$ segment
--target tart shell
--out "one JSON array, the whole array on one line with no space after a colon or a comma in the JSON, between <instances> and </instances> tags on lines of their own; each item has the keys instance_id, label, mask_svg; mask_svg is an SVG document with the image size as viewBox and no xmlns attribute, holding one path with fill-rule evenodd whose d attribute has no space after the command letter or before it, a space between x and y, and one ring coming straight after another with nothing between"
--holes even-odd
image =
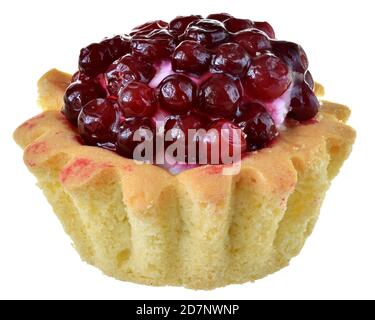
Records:
<instances>
[{"instance_id":1,"label":"tart shell","mask_svg":"<svg viewBox=\"0 0 375 320\"><path fill-rule=\"evenodd\" d=\"M82 145L76 131L59 111L63 95L72 76L52 69L39 80L39 100L44 112L21 125L14 134L15 141L24 149L24 160L28 168L36 177L39 184L83 260L99 268L106 274L122 280L151 285L171 285L199 289L211 289L231 284L257 280L288 265L290 259L298 254L314 227L326 191L350 152L355 139L355 131L345 123L351 111L345 106L321 100L321 109L315 122L288 127L271 147L247 155L243 160L239 174L222 174L226 167L221 165L209 165L187 170L174 176L162 168L147 164L139 165L108 150ZM317 84L317 95L324 89Z\"/></svg>"}]
</instances>

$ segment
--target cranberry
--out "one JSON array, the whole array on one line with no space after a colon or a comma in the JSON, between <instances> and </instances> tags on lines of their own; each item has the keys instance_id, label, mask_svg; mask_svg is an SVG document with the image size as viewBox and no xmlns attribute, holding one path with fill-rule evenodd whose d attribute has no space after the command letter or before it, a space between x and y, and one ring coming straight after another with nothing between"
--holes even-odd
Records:
<instances>
[{"instance_id":1,"label":"cranberry","mask_svg":"<svg viewBox=\"0 0 375 320\"><path fill-rule=\"evenodd\" d=\"M243 80L248 82L253 91L254 96L260 99L267 100L274 99L282 95L289 87L292 81L290 72L288 66L279 58L271 54L267 53L256 57L253 60L248 73L248 78Z\"/></svg>"},{"instance_id":2,"label":"cranberry","mask_svg":"<svg viewBox=\"0 0 375 320\"><path fill-rule=\"evenodd\" d=\"M196 74L203 73L208 70L211 58L210 54L204 46L194 41L188 40L180 43L175 50L172 57L172 67L174 71L179 72L186 72Z\"/></svg>"},{"instance_id":3,"label":"cranberry","mask_svg":"<svg viewBox=\"0 0 375 320\"><path fill-rule=\"evenodd\" d=\"M189 131L187 130L198 130L206 127L207 122L206 118L198 114L190 113L190 114L179 116L173 116L168 118L165 123L165 133L171 130L171 135L174 140L182 138L182 134L184 135L186 144L188 142L187 139Z\"/></svg>"},{"instance_id":4,"label":"cranberry","mask_svg":"<svg viewBox=\"0 0 375 320\"><path fill-rule=\"evenodd\" d=\"M79 59L79 71L84 74L88 76L95 76L105 71L108 66L112 61L110 56L109 56L105 46L102 44L94 43L82 49L81 48Z\"/></svg>"},{"instance_id":5,"label":"cranberry","mask_svg":"<svg viewBox=\"0 0 375 320\"><path fill-rule=\"evenodd\" d=\"M247 147L246 136L242 130L238 126L231 122L227 120L223 119L219 119L211 124L207 133L202 139L205 146L207 146L207 157L208 163L213 164L231 164L226 162L226 157L230 157L239 156L246 151ZM215 152L219 152L217 156L215 156Z\"/></svg>"},{"instance_id":6,"label":"cranberry","mask_svg":"<svg viewBox=\"0 0 375 320\"><path fill-rule=\"evenodd\" d=\"M312 76L310 72L311 71L306 71L306 72L304 76L304 80L309 86L312 90L314 90L315 84Z\"/></svg>"},{"instance_id":7,"label":"cranberry","mask_svg":"<svg viewBox=\"0 0 375 320\"><path fill-rule=\"evenodd\" d=\"M252 28L253 24L253 22L252 21L247 19L230 18L226 20L225 19L224 24L225 26L228 31L234 33L244 30Z\"/></svg>"},{"instance_id":8,"label":"cranberry","mask_svg":"<svg viewBox=\"0 0 375 320\"><path fill-rule=\"evenodd\" d=\"M235 81L228 76L220 74L216 74L218 75L214 75L205 81L202 85L199 92L199 98L200 100L199 105L200 109L204 112L215 118L223 117L227 117L233 115L241 99L240 91Z\"/></svg>"},{"instance_id":9,"label":"cranberry","mask_svg":"<svg viewBox=\"0 0 375 320\"><path fill-rule=\"evenodd\" d=\"M216 50L213 58L211 63L210 72L215 73L225 73L234 76L242 77L247 71L250 65L250 57L246 51L239 44L233 43L226 43L220 45Z\"/></svg>"},{"instance_id":10,"label":"cranberry","mask_svg":"<svg viewBox=\"0 0 375 320\"><path fill-rule=\"evenodd\" d=\"M235 120L238 125L243 131L246 135L247 145L249 151L253 151L267 146L278 134L276 127L272 118L267 112L265 108L261 105L257 103L245 103L240 107Z\"/></svg>"},{"instance_id":11,"label":"cranberry","mask_svg":"<svg viewBox=\"0 0 375 320\"><path fill-rule=\"evenodd\" d=\"M159 101L162 107L163 108L175 114L185 113L192 109L196 102L197 89L195 83L189 78L187 76L175 74L167 77L160 83L159 88Z\"/></svg>"},{"instance_id":12,"label":"cranberry","mask_svg":"<svg viewBox=\"0 0 375 320\"><path fill-rule=\"evenodd\" d=\"M90 145L96 145L114 142L119 118L119 114L114 104L109 99L95 99L97 100L92 100L84 106L79 115L78 120L78 131L85 142Z\"/></svg>"},{"instance_id":13,"label":"cranberry","mask_svg":"<svg viewBox=\"0 0 375 320\"><path fill-rule=\"evenodd\" d=\"M168 30L164 29L158 29L150 32L150 33L139 35L134 35L131 41L132 48L133 54L137 55L145 59L152 61L156 60L160 60L164 58L169 58L171 54L175 48L175 39Z\"/></svg>"},{"instance_id":14,"label":"cranberry","mask_svg":"<svg viewBox=\"0 0 375 320\"><path fill-rule=\"evenodd\" d=\"M155 21L150 21L136 27L131 31L130 35L132 36L138 33L142 33L149 32L153 30L162 29L167 27L168 25L168 23L161 20L153 20Z\"/></svg>"},{"instance_id":15,"label":"cranberry","mask_svg":"<svg viewBox=\"0 0 375 320\"><path fill-rule=\"evenodd\" d=\"M75 82L70 84L65 93L64 98L64 105L62 109L62 112L71 123L76 126L79 113L85 104L94 99L104 97L105 93L99 86L94 83L90 82Z\"/></svg>"},{"instance_id":16,"label":"cranberry","mask_svg":"<svg viewBox=\"0 0 375 320\"><path fill-rule=\"evenodd\" d=\"M79 71L77 71L72 75L71 79L71 83L76 82L80 80L80 75L81 75Z\"/></svg>"},{"instance_id":17,"label":"cranberry","mask_svg":"<svg viewBox=\"0 0 375 320\"><path fill-rule=\"evenodd\" d=\"M288 117L300 121L306 121L311 119L318 113L319 109L319 102L312 89L304 81L301 85L296 85L293 89L291 101L290 106L290 112L288 113Z\"/></svg>"},{"instance_id":18,"label":"cranberry","mask_svg":"<svg viewBox=\"0 0 375 320\"><path fill-rule=\"evenodd\" d=\"M177 37L184 33L186 29L186 28L191 22L196 21L202 19L202 16L198 15L191 15L189 16L179 16L172 20L169 24L169 29L171 33Z\"/></svg>"},{"instance_id":19,"label":"cranberry","mask_svg":"<svg viewBox=\"0 0 375 320\"><path fill-rule=\"evenodd\" d=\"M228 19L233 17L233 16L227 13L218 13L216 14L212 14L208 15L206 19L208 19L217 20L222 22Z\"/></svg>"},{"instance_id":20,"label":"cranberry","mask_svg":"<svg viewBox=\"0 0 375 320\"><path fill-rule=\"evenodd\" d=\"M152 141L153 145L153 153L154 153L156 133L154 123L148 118L130 118L125 121L121 127L117 137L117 148L118 152L124 156L129 158L133 158L133 154L136 147L144 141ZM142 141L135 141L135 132L140 136ZM152 161L152 159L148 159L146 160Z\"/></svg>"},{"instance_id":21,"label":"cranberry","mask_svg":"<svg viewBox=\"0 0 375 320\"><path fill-rule=\"evenodd\" d=\"M126 118L131 117L151 117L156 111L157 106L156 103L156 98L153 89L146 84L139 82L131 82L125 86L120 89L118 97L118 103Z\"/></svg>"},{"instance_id":22,"label":"cranberry","mask_svg":"<svg viewBox=\"0 0 375 320\"><path fill-rule=\"evenodd\" d=\"M118 35L111 38L108 38L102 41L101 43L104 47L112 62L127 54L131 52L130 42L130 38L128 36L122 35Z\"/></svg>"},{"instance_id":23,"label":"cranberry","mask_svg":"<svg viewBox=\"0 0 375 320\"><path fill-rule=\"evenodd\" d=\"M197 155L197 150L199 139L199 134L198 130L206 128L207 121L205 118L197 114L191 113L190 114L181 116L169 117L166 121L164 126L166 138L166 145L167 147L173 143L181 144L185 146L185 152L184 159L177 159L180 161L187 161L191 163L196 163L198 154ZM196 157L192 157L191 159L188 159L188 148L195 148ZM194 131L189 131L190 130L196 130Z\"/></svg>"},{"instance_id":24,"label":"cranberry","mask_svg":"<svg viewBox=\"0 0 375 320\"><path fill-rule=\"evenodd\" d=\"M289 65L295 72L303 73L307 70L308 66L308 60L305 52L301 46L297 44L291 42L283 41L272 41L272 49L275 55L279 57Z\"/></svg>"},{"instance_id":25,"label":"cranberry","mask_svg":"<svg viewBox=\"0 0 375 320\"><path fill-rule=\"evenodd\" d=\"M260 30L267 34L269 38L273 39L275 38L275 34L274 30L271 25L267 22L253 22L254 28L255 28Z\"/></svg>"},{"instance_id":26,"label":"cranberry","mask_svg":"<svg viewBox=\"0 0 375 320\"><path fill-rule=\"evenodd\" d=\"M71 79L71 83L83 81L88 82L86 81L91 81L91 78L86 75L81 73L81 72L78 71L74 73Z\"/></svg>"},{"instance_id":27,"label":"cranberry","mask_svg":"<svg viewBox=\"0 0 375 320\"><path fill-rule=\"evenodd\" d=\"M98 85L102 87L106 87L105 86L102 81L103 79L103 74L101 73L96 76L93 76L91 77L85 74L78 71L72 75L71 83L76 82L91 82Z\"/></svg>"},{"instance_id":28,"label":"cranberry","mask_svg":"<svg viewBox=\"0 0 375 320\"><path fill-rule=\"evenodd\" d=\"M107 83L107 89L112 96L117 96L120 88L126 84L132 81L137 81L147 83L154 77L155 73L155 69L151 64L131 55L126 55L113 63L107 70L105 74L106 79Z\"/></svg>"},{"instance_id":29,"label":"cranberry","mask_svg":"<svg viewBox=\"0 0 375 320\"><path fill-rule=\"evenodd\" d=\"M219 21L215 20L207 19L203 19L201 20L195 21L189 24L183 35L181 35L180 40L193 40L198 42L206 46L211 47L217 45L226 41L229 35L223 23Z\"/></svg>"},{"instance_id":30,"label":"cranberry","mask_svg":"<svg viewBox=\"0 0 375 320\"><path fill-rule=\"evenodd\" d=\"M237 33L233 35L233 41L241 45L250 55L255 56L259 52L271 49L271 43L268 37L262 32L256 29L250 30L244 30Z\"/></svg>"}]
</instances>

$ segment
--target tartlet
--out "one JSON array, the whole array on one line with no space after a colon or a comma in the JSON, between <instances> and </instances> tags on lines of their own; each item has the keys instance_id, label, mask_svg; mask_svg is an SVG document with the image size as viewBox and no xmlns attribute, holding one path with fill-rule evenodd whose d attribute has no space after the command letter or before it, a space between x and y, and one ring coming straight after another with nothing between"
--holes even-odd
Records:
<instances>
[{"instance_id":1,"label":"tartlet","mask_svg":"<svg viewBox=\"0 0 375 320\"><path fill-rule=\"evenodd\" d=\"M231 284L257 280L286 266L300 251L306 239L311 233L319 214L320 207L331 180L336 176L345 159L349 156L355 137L354 129L345 124L351 112L346 106L322 100L324 88L316 83L314 91L320 102L319 111L308 121L289 120L277 126L280 133L267 143L255 149L251 147L242 157L240 171L235 174L222 173L231 166L224 164L211 164L185 168L176 172L151 164L139 164L110 148L88 145L92 143L60 109L66 102L66 92L72 81L72 76L54 69L46 73L39 81L39 100L43 113L27 121L16 130L14 138L24 150L24 160L28 168L37 178L39 184L83 260L99 268L106 274L118 279L151 285L171 285L199 289L210 289ZM220 14L208 16L224 22L232 35L257 25L271 39L274 35L268 24L261 24ZM188 28L201 18L196 15L166 24L159 21L150 24L156 30L168 28L182 36L186 30L180 30L183 21ZM133 35L144 31L144 25L133 31ZM141 47L133 45L133 53ZM212 62L214 69L222 67ZM73 82L78 80L75 74Z\"/></svg>"}]
</instances>

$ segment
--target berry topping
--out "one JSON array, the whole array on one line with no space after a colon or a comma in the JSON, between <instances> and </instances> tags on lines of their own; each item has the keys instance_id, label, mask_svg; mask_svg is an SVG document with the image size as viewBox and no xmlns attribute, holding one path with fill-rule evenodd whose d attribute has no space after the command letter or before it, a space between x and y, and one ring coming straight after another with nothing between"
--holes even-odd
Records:
<instances>
[{"instance_id":1,"label":"berry topping","mask_svg":"<svg viewBox=\"0 0 375 320\"><path fill-rule=\"evenodd\" d=\"M269 100L274 99L282 95L289 87L292 81L291 75L288 66L279 58L269 53L255 57L252 61L252 64L248 73L248 79L246 79L253 90L253 95L260 99Z\"/></svg>"},{"instance_id":2,"label":"berry topping","mask_svg":"<svg viewBox=\"0 0 375 320\"><path fill-rule=\"evenodd\" d=\"M312 119L318 113L319 107L319 102L312 89L304 82L301 87L295 87L293 91L290 106L290 111L287 117L300 121L306 121Z\"/></svg>"},{"instance_id":3,"label":"berry topping","mask_svg":"<svg viewBox=\"0 0 375 320\"><path fill-rule=\"evenodd\" d=\"M159 101L162 108L175 114L186 113L193 108L196 102L197 89L195 83L191 79L186 76L177 74L175 75L171 75L167 77L160 83L159 88Z\"/></svg>"},{"instance_id":4,"label":"berry topping","mask_svg":"<svg viewBox=\"0 0 375 320\"><path fill-rule=\"evenodd\" d=\"M111 143L115 142L116 131L119 120L119 114L114 104L109 99L95 99L86 104L81 111L78 118L78 131L85 142L90 145L98 145Z\"/></svg>"},{"instance_id":5,"label":"berry topping","mask_svg":"<svg viewBox=\"0 0 375 320\"><path fill-rule=\"evenodd\" d=\"M151 61L160 60L169 57L173 51L175 47L175 39L169 31L165 29L156 29L149 33L143 34L137 34L133 36L131 42L133 54L137 55L143 58Z\"/></svg>"},{"instance_id":6,"label":"berry topping","mask_svg":"<svg viewBox=\"0 0 375 320\"><path fill-rule=\"evenodd\" d=\"M230 18L224 21L225 28L226 26L227 31L234 33L244 30L252 28L253 24L253 22L247 19Z\"/></svg>"},{"instance_id":7,"label":"berry topping","mask_svg":"<svg viewBox=\"0 0 375 320\"><path fill-rule=\"evenodd\" d=\"M105 92L99 86L92 82L72 82L67 89L64 96L64 105L62 109L63 113L66 117L73 125L77 125L78 116L83 106L93 99L105 97Z\"/></svg>"},{"instance_id":8,"label":"berry topping","mask_svg":"<svg viewBox=\"0 0 375 320\"><path fill-rule=\"evenodd\" d=\"M126 118L131 117L151 117L155 113L156 109L156 98L153 89L146 84L139 82L134 81L121 88L119 92L118 98L118 102L121 109L123 113Z\"/></svg>"},{"instance_id":9,"label":"berry topping","mask_svg":"<svg viewBox=\"0 0 375 320\"><path fill-rule=\"evenodd\" d=\"M261 105L257 103L245 103L240 107L235 120L238 125L243 131L246 135L248 150L251 151L266 147L278 134L276 127L272 118L267 112L265 108Z\"/></svg>"},{"instance_id":10,"label":"berry topping","mask_svg":"<svg viewBox=\"0 0 375 320\"><path fill-rule=\"evenodd\" d=\"M135 34L142 33L147 33L154 30L161 29L168 27L168 23L161 20L153 20L155 21L150 21L136 27L130 32L130 36L134 36Z\"/></svg>"},{"instance_id":11,"label":"berry topping","mask_svg":"<svg viewBox=\"0 0 375 320\"><path fill-rule=\"evenodd\" d=\"M313 91L315 82L308 68L308 60L305 52L300 45L290 42L276 40L272 26L266 22L255 22L225 13L215 13L203 18L199 15L178 16L168 23L161 20L150 21L135 28L127 35L116 35L83 48L80 53L78 67L64 96L63 114L75 126L85 143L109 149L129 158L138 157L134 152L143 139L133 140L147 130L146 139L155 138L156 131L161 133L160 123L164 124L164 131L172 130L169 141L164 141L164 150L155 150L160 144L153 139L153 157L169 160L168 147L174 142L182 142L188 146L188 129L206 129L206 133L201 131L191 142L193 150L198 151L197 146L207 146L209 163L225 163L227 158L220 154L212 159L210 152L216 148L229 150L227 156L232 157L237 149L242 153L268 147L278 134L278 129L283 130L286 117L305 123L316 116L319 110L319 102ZM192 159L186 151L177 162L179 166L203 159L202 154L196 154ZM239 139L234 139L239 129L241 133Z\"/></svg>"},{"instance_id":12,"label":"berry topping","mask_svg":"<svg viewBox=\"0 0 375 320\"><path fill-rule=\"evenodd\" d=\"M119 153L126 157L131 158L133 157L133 153L136 147L145 140L150 141L154 144L155 138L155 127L152 121L148 118L131 118L126 120L121 127L117 136L117 149ZM139 139L135 139L135 134L137 134Z\"/></svg>"},{"instance_id":13,"label":"berry topping","mask_svg":"<svg viewBox=\"0 0 375 320\"><path fill-rule=\"evenodd\" d=\"M184 72L196 74L202 73L208 70L209 64L210 64L211 56L207 49L202 45L194 41L188 40L180 43L175 50L172 56L172 66L174 71L179 72Z\"/></svg>"},{"instance_id":14,"label":"berry topping","mask_svg":"<svg viewBox=\"0 0 375 320\"><path fill-rule=\"evenodd\" d=\"M177 37L183 34L185 31L187 27L191 22L196 21L201 19L203 18L199 15L192 15L188 16L179 16L172 20L169 24L169 30L171 33Z\"/></svg>"},{"instance_id":15,"label":"berry topping","mask_svg":"<svg viewBox=\"0 0 375 320\"><path fill-rule=\"evenodd\" d=\"M255 28L262 31L266 34L267 34L269 38L273 39L275 38L275 34L274 30L271 25L267 22L254 22L253 24L254 28Z\"/></svg>"},{"instance_id":16,"label":"berry topping","mask_svg":"<svg viewBox=\"0 0 375 320\"><path fill-rule=\"evenodd\" d=\"M113 63L107 70L105 74L107 83L107 89L110 95L117 96L118 93L121 87L132 81L138 81L142 82L147 83L154 77L155 73L155 69L151 64L131 55L126 55Z\"/></svg>"},{"instance_id":17,"label":"berry topping","mask_svg":"<svg viewBox=\"0 0 375 320\"><path fill-rule=\"evenodd\" d=\"M223 22L228 19L233 17L233 16L227 13L220 13L216 14L211 14L207 16L207 19L217 20Z\"/></svg>"},{"instance_id":18,"label":"berry topping","mask_svg":"<svg viewBox=\"0 0 375 320\"><path fill-rule=\"evenodd\" d=\"M268 37L262 32L256 29L249 30L244 30L237 33L233 35L233 42L237 43L243 47L250 55L255 56L259 52L265 51L271 49L271 43Z\"/></svg>"},{"instance_id":19,"label":"berry topping","mask_svg":"<svg viewBox=\"0 0 375 320\"><path fill-rule=\"evenodd\" d=\"M304 76L304 80L309 86L312 90L314 90L315 84L312 76L310 72L311 71L306 71L306 72Z\"/></svg>"},{"instance_id":20,"label":"berry topping","mask_svg":"<svg viewBox=\"0 0 375 320\"><path fill-rule=\"evenodd\" d=\"M223 164L227 163L225 157L232 157L236 155L240 155L245 152L246 152L247 148L246 136L240 127L229 121L224 119L219 120L215 121L210 125L207 133L202 139L204 143L207 147L207 157L208 163L213 164ZM212 158L212 154L217 155L213 157ZM216 150L216 153L214 150L214 153L212 149Z\"/></svg>"},{"instance_id":21,"label":"berry topping","mask_svg":"<svg viewBox=\"0 0 375 320\"><path fill-rule=\"evenodd\" d=\"M108 66L111 62L111 58L106 49L106 45L94 43L87 47L82 49L81 50L79 58L79 68L80 72L88 76L95 76L102 72L104 72Z\"/></svg>"},{"instance_id":22,"label":"berry topping","mask_svg":"<svg viewBox=\"0 0 375 320\"><path fill-rule=\"evenodd\" d=\"M291 42L283 41L272 41L272 49L275 55L279 57L291 67L295 71L300 73L304 73L308 67L308 60L305 52L301 46L297 44Z\"/></svg>"},{"instance_id":23,"label":"berry topping","mask_svg":"<svg viewBox=\"0 0 375 320\"><path fill-rule=\"evenodd\" d=\"M197 131L200 129L205 129L207 123L206 119L202 116L197 114L192 113L187 115L173 117L169 117L166 121L164 126L166 138L166 146L176 142L179 144L184 144L186 148L184 156L186 160L188 154L188 148L198 148L198 141L199 136ZM190 144L188 143L190 138ZM194 131L189 131L190 130L196 130Z\"/></svg>"},{"instance_id":24,"label":"berry topping","mask_svg":"<svg viewBox=\"0 0 375 320\"><path fill-rule=\"evenodd\" d=\"M225 28L224 24L220 21L208 19L203 19L190 23L185 32L180 38L183 40L194 40L208 47L212 47L226 41L229 35L228 31Z\"/></svg>"},{"instance_id":25,"label":"berry topping","mask_svg":"<svg viewBox=\"0 0 375 320\"><path fill-rule=\"evenodd\" d=\"M181 116L171 117L166 120L165 126L165 130L166 134L169 130L175 131L173 132L172 133L172 137L177 138L181 136L181 132L187 137L188 135L188 131L189 129L193 130L197 130L203 128L203 130L206 126L206 120L204 117L197 114L192 113L190 114ZM181 131L177 132L177 129Z\"/></svg>"},{"instance_id":26,"label":"berry topping","mask_svg":"<svg viewBox=\"0 0 375 320\"><path fill-rule=\"evenodd\" d=\"M213 73L225 73L233 76L240 77L244 75L248 69L250 64L250 57L244 48L242 48L239 44L233 43L226 43L220 45L215 52L214 57L212 60L210 70Z\"/></svg>"},{"instance_id":27,"label":"berry topping","mask_svg":"<svg viewBox=\"0 0 375 320\"><path fill-rule=\"evenodd\" d=\"M111 63L112 62L127 54L131 52L130 39L130 37L121 35L118 35L111 38L107 38L101 42L101 45L103 45L106 51L106 55L107 53L110 58Z\"/></svg>"},{"instance_id":28,"label":"berry topping","mask_svg":"<svg viewBox=\"0 0 375 320\"><path fill-rule=\"evenodd\" d=\"M88 76L78 71L74 73L71 79L71 83L83 81L87 82L92 80L91 79L89 76Z\"/></svg>"},{"instance_id":29,"label":"berry topping","mask_svg":"<svg viewBox=\"0 0 375 320\"><path fill-rule=\"evenodd\" d=\"M202 84L199 93L199 106L202 111L206 113L215 118L224 117L229 117L234 114L240 102L241 98L240 92L238 87L235 81L229 77L225 75L218 74L212 76Z\"/></svg>"}]
</instances>

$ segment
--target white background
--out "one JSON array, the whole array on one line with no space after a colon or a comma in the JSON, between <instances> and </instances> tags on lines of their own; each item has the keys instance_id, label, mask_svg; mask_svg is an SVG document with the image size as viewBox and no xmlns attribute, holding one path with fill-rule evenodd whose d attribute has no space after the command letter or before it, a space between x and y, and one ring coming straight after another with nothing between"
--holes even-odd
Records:
<instances>
[{"instance_id":1,"label":"white background","mask_svg":"<svg viewBox=\"0 0 375 320\"><path fill-rule=\"evenodd\" d=\"M0 298L54 298L183 299L342 298L375 298L375 267L374 152L375 108L373 96L375 92L374 11L371 7L372 1L359 0L353 1L275 1L223 0L149 1L140 0L122 1L103 0L97 1L13 1L0 1L1 58L0 81L0 162ZM12 140L12 131L23 121L39 112L36 103L36 80L47 70L54 67L71 72L75 70L80 48L107 35L129 31L131 27L151 19L168 20L179 14L205 14L226 11L239 17L270 21L279 38L295 41L303 45L309 57L314 78L325 84L328 98L347 104L352 108L351 125L357 129L358 137L351 156L334 182L323 205L320 220L301 254L285 269L258 282L232 286L208 292L187 290L182 288L156 288L120 282L103 275L98 270L83 263L73 248L32 177L23 164L21 151Z\"/></svg>"}]
</instances>

